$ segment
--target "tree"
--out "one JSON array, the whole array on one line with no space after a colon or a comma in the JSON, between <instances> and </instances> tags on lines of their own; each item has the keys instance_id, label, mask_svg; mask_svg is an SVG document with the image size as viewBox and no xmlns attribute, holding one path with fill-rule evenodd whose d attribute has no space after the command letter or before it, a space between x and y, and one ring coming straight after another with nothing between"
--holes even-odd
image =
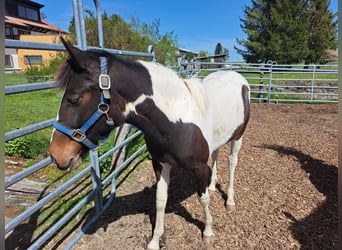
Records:
<instances>
[{"instance_id":1,"label":"tree","mask_svg":"<svg viewBox=\"0 0 342 250\"><path fill-rule=\"evenodd\" d=\"M214 55L218 55L223 54L223 48L221 44L222 43L217 43L217 46L216 44Z\"/></svg>"},{"instance_id":2,"label":"tree","mask_svg":"<svg viewBox=\"0 0 342 250\"><path fill-rule=\"evenodd\" d=\"M335 19L337 14L333 14L329 9L330 1L328 0L311 0L307 15L308 21L308 36L307 45L309 50L305 60L306 63L322 63L327 55L327 48L335 49L337 45L337 25Z\"/></svg>"},{"instance_id":3,"label":"tree","mask_svg":"<svg viewBox=\"0 0 342 250\"><path fill-rule=\"evenodd\" d=\"M224 60L219 59L218 61L216 57L215 59L215 62L222 62L228 59L229 55L229 51L228 49L223 47L221 44L222 43L217 43L217 46L216 44L214 55L219 55L226 54L223 59Z\"/></svg>"},{"instance_id":4,"label":"tree","mask_svg":"<svg viewBox=\"0 0 342 250\"><path fill-rule=\"evenodd\" d=\"M173 31L167 32L164 35L160 34L160 19L154 19L151 25L145 23L141 24L138 18L131 18L130 24L132 29L137 32L152 43L154 46L154 48L158 61L165 65L176 65L177 63L176 51L178 46L178 38Z\"/></svg>"},{"instance_id":5,"label":"tree","mask_svg":"<svg viewBox=\"0 0 342 250\"><path fill-rule=\"evenodd\" d=\"M237 39L237 43L246 49L235 47L238 53L242 55L247 62L264 62L270 60L275 60L279 63L299 63L304 61L307 63L318 62L326 53L327 49L336 47L336 25L333 20L334 16L328 9L329 4L329 0L252 0L251 7L245 7L244 11L245 19L241 19L242 24L241 27L247 35L247 39Z\"/></svg>"},{"instance_id":6,"label":"tree","mask_svg":"<svg viewBox=\"0 0 342 250\"><path fill-rule=\"evenodd\" d=\"M177 37L172 31L161 35L159 30L160 22L159 20L155 20L151 25L146 24L142 24L137 20L132 19L129 23L124 21L120 16L115 14L109 15L105 12L102 16L102 20L104 41L104 47L122 50L139 51L147 51L148 45L153 45L156 55L157 60L162 64L176 64L177 62L176 55ZM87 43L90 46L99 46L98 41L97 17L90 10L86 10L85 23L86 27ZM70 37L74 42L76 41L74 20L71 20L69 27Z\"/></svg>"},{"instance_id":7,"label":"tree","mask_svg":"<svg viewBox=\"0 0 342 250\"><path fill-rule=\"evenodd\" d=\"M306 10L307 5L306 0L279 0L271 5L268 29L269 38L267 46L269 50L269 59L275 60L279 63L286 64L297 63L301 63L304 59L308 52L307 41L308 34L307 33Z\"/></svg>"},{"instance_id":8,"label":"tree","mask_svg":"<svg viewBox=\"0 0 342 250\"><path fill-rule=\"evenodd\" d=\"M244 12L245 16L245 19L239 19L242 23L241 26L242 30L247 34L247 40L241 39L237 39L237 43L242 46L246 48L246 50L239 48L235 46L236 51L243 56L246 62L262 62L271 59L268 48L268 42L270 38L267 30L270 22L270 7L273 1L259 0L252 0L251 7L245 6Z\"/></svg>"}]
</instances>

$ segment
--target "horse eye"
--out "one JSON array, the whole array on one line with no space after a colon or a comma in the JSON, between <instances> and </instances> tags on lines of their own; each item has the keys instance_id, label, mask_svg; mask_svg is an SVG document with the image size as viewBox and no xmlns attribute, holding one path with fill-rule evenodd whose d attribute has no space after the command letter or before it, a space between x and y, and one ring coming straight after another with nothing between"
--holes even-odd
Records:
<instances>
[{"instance_id":1,"label":"horse eye","mask_svg":"<svg viewBox=\"0 0 342 250\"><path fill-rule=\"evenodd\" d=\"M78 103L80 99L80 96L74 96L76 97L72 97L68 99L69 103L73 105Z\"/></svg>"}]
</instances>

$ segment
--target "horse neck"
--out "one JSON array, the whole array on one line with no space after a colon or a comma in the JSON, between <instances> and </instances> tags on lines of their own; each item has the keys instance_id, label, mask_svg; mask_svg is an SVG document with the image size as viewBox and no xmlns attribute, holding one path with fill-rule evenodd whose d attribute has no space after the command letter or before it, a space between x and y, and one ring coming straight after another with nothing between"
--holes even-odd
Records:
<instances>
[{"instance_id":1,"label":"horse neck","mask_svg":"<svg viewBox=\"0 0 342 250\"><path fill-rule=\"evenodd\" d=\"M111 105L109 114L113 119L116 125L120 125L127 122L124 112L128 104L132 103L137 99L143 94L147 95L151 95L152 88L148 86L148 82L145 78L149 78L147 74L142 71L138 64L133 61L130 61L115 57L113 57L110 63L109 73L111 80Z\"/></svg>"},{"instance_id":2,"label":"horse neck","mask_svg":"<svg viewBox=\"0 0 342 250\"><path fill-rule=\"evenodd\" d=\"M152 95L152 89L150 81L150 77L147 71L140 65L133 61L119 60L118 61L114 61L111 72L111 77L114 81L114 87L119 95L127 102L134 102L137 98L143 94L148 95Z\"/></svg>"}]
</instances>

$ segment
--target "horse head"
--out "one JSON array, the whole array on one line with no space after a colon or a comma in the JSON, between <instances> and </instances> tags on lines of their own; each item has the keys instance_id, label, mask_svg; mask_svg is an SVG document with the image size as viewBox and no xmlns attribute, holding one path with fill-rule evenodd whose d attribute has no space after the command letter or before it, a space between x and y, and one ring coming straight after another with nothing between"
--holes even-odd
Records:
<instances>
[{"instance_id":1,"label":"horse head","mask_svg":"<svg viewBox=\"0 0 342 250\"><path fill-rule=\"evenodd\" d=\"M64 92L54 126L55 128L52 133L49 151L51 157L56 166L61 169L72 169L78 166L81 162L81 157L89 148L93 148L97 146L99 141L107 136L114 127L124 122L120 110L120 98L117 94L114 88L110 88L110 77L101 72L100 58L102 57L109 65L110 54L105 52L87 51L80 50L61 38L62 41L69 55L69 59L60 66L56 84L65 91Z\"/></svg>"}]
</instances>

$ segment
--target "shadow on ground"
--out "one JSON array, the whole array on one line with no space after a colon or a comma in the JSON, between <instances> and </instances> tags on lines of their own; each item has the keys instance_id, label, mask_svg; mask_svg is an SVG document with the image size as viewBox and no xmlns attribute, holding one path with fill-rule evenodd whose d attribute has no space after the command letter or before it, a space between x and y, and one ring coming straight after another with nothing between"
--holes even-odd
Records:
<instances>
[{"instance_id":1,"label":"shadow on ground","mask_svg":"<svg viewBox=\"0 0 342 250\"><path fill-rule=\"evenodd\" d=\"M290 148L276 145L264 145L264 148L270 149L276 151L282 156L291 156L296 158L301 165L301 167L308 175L311 182L319 192L326 196L326 200L309 215L302 220L297 220L291 213L284 213L286 217L292 220L291 230L293 235L301 244L301 249L337 249L338 239L338 170L336 166L327 164L323 161L312 157L294 148Z\"/></svg>"}]
</instances>

